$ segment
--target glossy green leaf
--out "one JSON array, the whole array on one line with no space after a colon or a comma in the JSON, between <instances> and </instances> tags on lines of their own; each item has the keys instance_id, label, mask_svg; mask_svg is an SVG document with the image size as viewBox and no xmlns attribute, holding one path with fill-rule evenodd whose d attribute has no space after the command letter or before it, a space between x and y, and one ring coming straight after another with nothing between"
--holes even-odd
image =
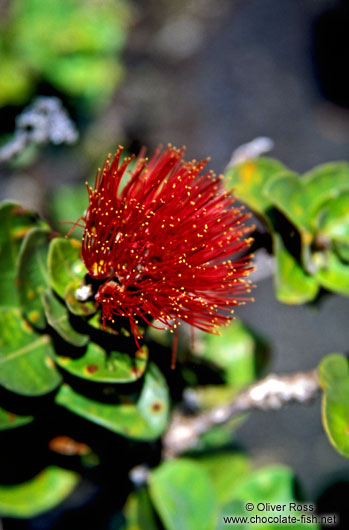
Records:
<instances>
[{"instance_id":1,"label":"glossy green leaf","mask_svg":"<svg viewBox=\"0 0 349 530\"><path fill-rule=\"evenodd\" d=\"M265 189L265 194L273 204L279 208L300 231L306 243L311 237L311 233L314 232L315 226L314 221L319 210L322 205L329 200L332 200L340 196L342 192L349 189L349 165L344 163L333 163L329 164L325 164L316 168L302 177L292 172L285 172L274 177L270 181Z\"/></svg>"},{"instance_id":2,"label":"glossy green leaf","mask_svg":"<svg viewBox=\"0 0 349 530\"><path fill-rule=\"evenodd\" d=\"M286 248L280 234L274 232L273 238L275 261L275 272L274 279L275 293L278 300L283 303L290 304L301 304L313 300L316 296L319 290L318 284L315 278L306 273L299 262L292 256Z\"/></svg>"},{"instance_id":3,"label":"glossy green leaf","mask_svg":"<svg viewBox=\"0 0 349 530\"><path fill-rule=\"evenodd\" d=\"M306 189L309 218L313 219L319 210L325 202L329 201L341 196L343 192L349 192L349 164L346 162L331 162L320 165L314 168L303 176L302 180Z\"/></svg>"},{"instance_id":4,"label":"glossy green leaf","mask_svg":"<svg viewBox=\"0 0 349 530\"><path fill-rule=\"evenodd\" d=\"M75 281L67 285L64 296L65 301L68 308L70 312L78 316L88 316L92 315L96 313L98 304L96 302L90 301L82 302L78 301L75 294L78 288L82 286L80 281Z\"/></svg>"},{"instance_id":5,"label":"glossy green leaf","mask_svg":"<svg viewBox=\"0 0 349 530\"><path fill-rule=\"evenodd\" d=\"M123 511L126 519L126 523L123 527L123 530L156 530L158 526L155 516L154 510L150 501L149 494L146 488L142 486L142 488L130 494L127 500Z\"/></svg>"},{"instance_id":6,"label":"glossy green leaf","mask_svg":"<svg viewBox=\"0 0 349 530\"><path fill-rule=\"evenodd\" d=\"M53 288L60 297L63 299L68 285L74 282L82 281L87 271L81 258L81 243L74 239L55 238L55 239L51 241L48 257L48 266L50 283Z\"/></svg>"},{"instance_id":7,"label":"glossy green leaf","mask_svg":"<svg viewBox=\"0 0 349 530\"><path fill-rule=\"evenodd\" d=\"M35 213L23 208L17 204L7 202L0 205L0 281L1 305L9 307L19 307L19 299L17 287L15 282L17 261L21 243L29 230L35 226L45 226L43 222L39 221Z\"/></svg>"},{"instance_id":8,"label":"glossy green leaf","mask_svg":"<svg viewBox=\"0 0 349 530\"><path fill-rule=\"evenodd\" d=\"M24 483L13 485L0 485L0 515L6 517L29 518L36 516L54 507L63 501L73 490L76 486L79 480L79 475L72 471L53 466L49 466L33 478Z\"/></svg>"},{"instance_id":9,"label":"glossy green leaf","mask_svg":"<svg viewBox=\"0 0 349 530\"><path fill-rule=\"evenodd\" d=\"M331 291L348 296L349 296L349 265L340 260L334 252L328 252L324 254L324 261L323 266L318 269L314 276L320 285Z\"/></svg>"},{"instance_id":10,"label":"glossy green leaf","mask_svg":"<svg viewBox=\"0 0 349 530\"><path fill-rule=\"evenodd\" d=\"M136 381L143 375L147 364L148 354L146 347L137 351L134 355L113 351L108 354L101 347L94 343L90 342L87 347L86 351L81 357L73 358L62 355L56 355L56 363L73 375L96 382L125 383Z\"/></svg>"},{"instance_id":11,"label":"glossy green leaf","mask_svg":"<svg viewBox=\"0 0 349 530\"><path fill-rule=\"evenodd\" d=\"M250 471L250 466L249 459L241 453L231 452L226 452L210 453L199 458L198 461L203 468L207 471L214 486L216 494L219 504L223 505L231 499L237 486Z\"/></svg>"},{"instance_id":12,"label":"glossy green leaf","mask_svg":"<svg viewBox=\"0 0 349 530\"><path fill-rule=\"evenodd\" d=\"M207 472L197 462L187 459L179 459L165 462L151 473L149 481L149 488L152 501L164 525L167 530L214 530L218 519L218 505L214 489Z\"/></svg>"},{"instance_id":13,"label":"glossy green leaf","mask_svg":"<svg viewBox=\"0 0 349 530\"><path fill-rule=\"evenodd\" d=\"M317 224L317 238L320 242L322 241L328 244L332 240L338 241L349 244L349 191L343 193L338 197L330 200L323 206L318 215Z\"/></svg>"},{"instance_id":14,"label":"glossy green leaf","mask_svg":"<svg viewBox=\"0 0 349 530\"><path fill-rule=\"evenodd\" d=\"M272 178L266 186L264 191L265 195L298 229L309 242L312 238L309 218L309 210L308 199L303 180L298 174L290 171L285 171Z\"/></svg>"},{"instance_id":15,"label":"glossy green leaf","mask_svg":"<svg viewBox=\"0 0 349 530\"><path fill-rule=\"evenodd\" d=\"M206 333L196 334L194 346L198 355L210 361L224 370L224 380L231 386L238 390L250 383L256 378L256 371L257 367L256 358L257 348L256 339L248 328L241 321L235 320L229 326L220 330L221 335L215 335Z\"/></svg>"},{"instance_id":16,"label":"glossy green leaf","mask_svg":"<svg viewBox=\"0 0 349 530\"><path fill-rule=\"evenodd\" d=\"M56 296L51 290L47 290L42 293L42 302L48 323L64 340L77 347L81 347L87 344L89 339L88 335L85 335L76 331L72 326L69 319L69 313L65 306Z\"/></svg>"},{"instance_id":17,"label":"glossy green leaf","mask_svg":"<svg viewBox=\"0 0 349 530\"><path fill-rule=\"evenodd\" d=\"M148 440L156 439L162 434L167 424L169 405L169 399L167 385L160 371L154 364L150 364L146 372L142 388L139 393L130 395L121 395L119 390L112 393L110 387L105 388L110 402L104 402L84 396L67 385L63 385L56 396L56 400L58 404L81 416L110 430L131 439Z\"/></svg>"},{"instance_id":18,"label":"glossy green leaf","mask_svg":"<svg viewBox=\"0 0 349 530\"><path fill-rule=\"evenodd\" d=\"M238 199L247 204L253 210L267 219L266 211L272 206L271 202L264 194L264 189L268 182L276 175L285 170L285 166L280 162L274 159L261 157L253 160L249 160L235 166L227 171L226 176L226 184L228 188L233 190Z\"/></svg>"},{"instance_id":19,"label":"glossy green leaf","mask_svg":"<svg viewBox=\"0 0 349 530\"><path fill-rule=\"evenodd\" d=\"M55 389L61 381L60 375L57 371L53 359L53 349L50 337L46 335L37 335L30 326L21 316L20 311L13 308L0 308L0 384L9 390L22 395L39 395L47 393Z\"/></svg>"},{"instance_id":20,"label":"glossy green leaf","mask_svg":"<svg viewBox=\"0 0 349 530\"><path fill-rule=\"evenodd\" d=\"M4 409L4 408L0 407L0 431L14 428L19 427L25 425L29 423L34 419L33 416L25 415L20 415L10 411Z\"/></svg>"},{"instance_id":21,"label":"glossy green leaf","mask_svg":"<svg viewBox=\"0 0 349 530\"><path fill-rule=\"evenodd\" d=\"M349 367L347 358L339 354L334 353L326 356L321 362L318 370L320 385L323 391L322 404L322 419L325 430L332 445L342 454L348 458L349 452Z\"/></svg>"},{"instance_id":22,"label":"glossy green leaf","mask_svg":"<svg viewBox=\"0 0 349 530\"><path fill-rule=\"evenodd\" d=\"M46 320L41 300L41 295L44 290L49 284L47 265L47 257L49 245L50 231L42 228L34 228L29 231L24 240L18 260L17 283L21 307L27 319L38 328L43 330L46 326Z\"/></svg>"}]
</instances>

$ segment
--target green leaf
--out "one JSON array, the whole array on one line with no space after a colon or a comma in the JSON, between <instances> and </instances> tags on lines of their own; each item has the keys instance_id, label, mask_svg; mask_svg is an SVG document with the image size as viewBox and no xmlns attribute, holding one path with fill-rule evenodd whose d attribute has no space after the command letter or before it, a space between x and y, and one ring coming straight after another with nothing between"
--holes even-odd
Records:
<instances>
[{"instance_id":1,"label":"green leaf","mask_svg":"<svg viewBox=\"0 0 349 530\"><path fill-rule=\"evenodd\" d=\"M49 281L47 267L47 257L49 245L50 231L42 228L33 228L27 234L23 242L19 256L18 261L17 282L21 307L27 319L38 328L43 330L46 326L46 320L41 300L41 294L48 285Z\"/></svg>"},{"instance_id":2,"label":"green leaf","mask_svg":"<svg viewBox=\"0 0 349 530\"><path fill-rule=\"evenodd\" d=\"M320 384L323 392L322 403L322 419L324 428L332 445L343 455L348 458L349 452L349 367L347 358L340 354L334 353L325 357L320 363L318 372Z\"/></svg>"},{"instance_id":3,"label":"green leaf","mask_svg":"<svg viewBox=\"0 0 349 530\"><path fill-rule=\"evenodd\" d=\"M104 326L100 311L87 320L88 325L95 329L111 334L115 335L124 334L122 335L128 337L130 336L130 332L124 328L121 328L120 331L115 329L107 324L107 322Z\"/></svg>"},{"instance_id":4,"label":"green leaf","mask_svg":"<svg viewBox=\"0 0 349 530\"><path fill-rule=\"evenodd\" d=\"M322 240L329 241L333 240L349 244L349 190L343 193L338 197L330 200L323 206L318 215L317 224L317 239Z\"/></svg>"},{"instance_id":5,"label":"green leaf","mask_svg":"<svg viewBox=\"0 0 349 530\"><path fill-rule=\"evenodd\" d=\"M32 479L21 484L13 485L0 485L0 514L5 517L30 518L36 516L54 507L63 501L73 490L76 486L79 480L79 475L72 471L60 468L54 466L50 466L42 471Z\"/></svg>"},{"instance_id":6,"label":"green leaf","mask_svg":"<svg viewBox=\"0 0 349 530\"><path fill-rule=\"evenodd\" d=\"M306 234L311 240L311 235L307 235L310 230L309 221L307 196L303 181L299 175L293 172L287 170L273 177L265 188L264 194L270 201L276 207L298 228L300 232Z\"/></svg>"},{"instance_id":7,"label":"green leaf","mask_svg":"<svg viewBox=\"0 0 349 530\"><path fill-rule=\"evenodd\" d=\"M42 293L42 302L48 322L53 329L66 341L75 346L80 347L84 346L88 343L89 337L76 331L72 326L69 319L69 314L64 304L60 302L51 290L47 290Z\"/></svg>"},{"instance_id":8,"label":"green leaf","mask_svg":"<svg viewBox=\"0 0 349 530\"><path fill-rule=\"evenodd\" d=\"M0 407L0 431L3 430L10 429L22 426L27 424L34 420L33 416L25 415L19 415L13 412L4 409L4 408Z\"/></svg>"},{"instance_id":9,"label":"green leaf","mask_svg":"<svg viewBox=\"0 0 349 530\"><path fill-rule=\"evenodd\" d=\"M255 502L286 503L294 498L294 475L291 469L285 466L279 465L270 465L255 471L247 476L243 481L239 482L234 492L234 499L238 499L244 501Z\"/></svg>"},{"instance_id":10,"label":"green leaf","mask_svg":"<svg viewBox=\"0 0 349 530\"><path fill-rule=\"evenodd\" d=\"M149 480L150 496L166 530L214 530L218 516L218 506L214 489L210 481L209 476L199 463L188 459L178 459L166 462L152 472Z\"/></svg>"},{"instance_id":11,"label":"green leaf","mask_svg":"<svg viewBox=\"0 0 349 530\"><path fill-rule=\"evenodd\" d=\"M245 509L245 504L241 501L233 500L224 505L219 516L217 526L215 530L226 530L228 524L224 521L224 517L249 517ZM252 530L251 525L242 523L235 523L233 527L236 530ZM273 530L274 530L275 526L273 524ZM254 528L257 525L253 525Z\"/></svg>"},{"instance_id":12,"label":"green leaf","mask_svg":"<svg viewBox=\"0 0 349 530\"><path fill-rule=\"evenodd\" d=\"M83 279L87 271L81 258L81 243L74 239L55 238L50 245L48 257L48 266L50 283L53 288L60 297L64 298L67 286L73 282L82 282Z\"/></svg>"},{"instance_id":13,"label":"green leaf","mask_svg":"<svg viewBox=\"0 0 349 530\"><path fill-rule=\"evenodd\" d=\"M340 260L334 252L329 251L324 254L325 261L322 267L318 269L314 276L320 285L331 291L344 295L349 296L349 264L346 264Z\"/></svg>"},{"instance_id":14,"label":"green leaf","mask_svg":"<svg viewBox=\"0 0 349 530\"><path fill-rule=\"evenodd\" d=\"M340 242L335 242L334 247L336 253L342 261L349 263L349 244L345 244Z\"/></svg>"},{"instance_id":15,"label":"green leaf","mask_svg":"<svg viewBox=\"0 0 349 530\"><path fill-rule=\"evenodd\" d=\"M206 469L214 486L216 494L219 504L223 505L231 499L237 486L242 480L249 473L250 469L249 459L244 455L230 451L231 452L222 452L209 454L199 458L198 461L202 467Z\"/></svg>"},{"instance_id":16,"label":"green leaf","mask_svg":"<svg viewBox=\"0 0 349 530\"><path fill-rule=\"evenodd\" d=\"M85 186L80 184L78 185L69 185L61 186L55 189L50 200L50 213L52 214L54 221L54 227L65 234L68 230L67 225L62 223L62 221L70 221L74 222L84 215L84 211L88 208L88 194ZM79 227L75 227L73 233L77 239L81 239L83 232L83 228Z\"/></svg>"},{"instance_id":17,"label":"green leaf","mask_svg":"<svg viewBox=\"0 0 349 530\"><path fill-rule=\"evenodd\" d=\"M256 360L257 348L257 339L253 334L241 321L235 320L227 327L221 329L221 335L216 335L205 333L196 335L194 346L198 355L210 361L224 370L224 381L236 390L239 390L256 379L257 373L257 364Z\"/></svg>"},{"instance_id":18,"label":"green leaf","mask_svg":"<svg viewBox=\"0 0 349 530\"><path fill-rule=\"evenodd\" d=\"M349 191L349 164L346 162L332 162L317 166L305 174L302 180L306 188L308 211L308 215L310 219L314 218L322 205L326 202L341 196L344 191Z\"/></svg>"},{"instance_id":19,"label":"green leaf","mask_svg":"<svg viewBox=\"0 0 349 530\"><path fill-rule=\"evenodd\" d=\"M77 300L75 295L76 291L81 285L81 281L75 281L67 285L65 292L64 297L68 310L75 315L80 316L89 316L96 313L98 304L92 301L81 302Z\"/></svg>"},{"instance_id":20,"label":"green leaf","mask_svg":"<svg viewBox=\"0 0 349 530\"><path fill-rule=\"evenodd\" d=\"M158 527L153 507L152 507L147 489L143 487L137 491L130 494L126 502L124 509L124 514L126 519L126 523L122 530L154 530Z\"/></svg>"},{"instance_id":21,"label":"green leaf","mask_svg":"<svg viewBox=\"0 0 349 530\"><path fill-rule=\"evenodd\" d=\"M167 424L169 407L169 399L167 385L160 371L154 364L150 364L146 372L142 389L137 394L123 395L107 387L106 391L110 402L105 402L85 396L80 394L68 385L62 385L56 397L57 403L74 413L79 415L114 432L118 433L128 438L143 440L152 440L158 438L163 432Z\"/></svg>"},{"instance_id":22,"label":"green leaf","mask_svg":"<svg viewBox=\"0 0 349 530\"><path fill-rule=\"evenodd\" d=\"M289 252L286 248L280 234L274 232L273 239L275 262L275 269L274 282L276 298L282 303L291 304L301 304L313 300L316 296L319 290L318 284L315 278L306 273L299 262Z\"/></svg>"},{"instance_id":23,"label":"green leaf","mask_svg":"<svg viewBox=\"0 0 349 530\"><path fill-rule=\"evenodd\" d=\"M39 220L35 213L25 209L17 204L7 202L0 205L0 281L1 305L9 307L19 307L19 299L17 287L15 282L17 261L20 247L23 239L29 230L34 226L47 226Z\"/></svg>"},{"instance_id":24,"label":"green leaf","mask_svg":"<svg viewBox=\"0 0 349 530\"><path fill-rule=\"evenodd\" d=\"M285 466L279 465L270 465L262 468L251 473L238 483L231 500L235 502L235 505L226 505L222 511L222 515L237 515L228 511L236 508L238 515L241 515L241 503L244 507L247 502L254 504L254 510L249 512L245 511L244 515L252 516L253 515L275 515L276 513L285 517L289 515L299 518L302 514L309 515L309 512L302 512L302 510L294 510L290 508L290 502L297 504L295 497L295 478L292 470ZM267 512L258 510L257 506L259 502L264 503L285 505L281 512ZM319 530L319 525L312 523L304 523L300 522L291 525L297 530ZM270 524L257 523L252 526L257 529L270 529ZM271 526L277 530L285 529L285 524L274 524Z\"/></svg>"},{"instance_id":25,"label":"green leaf","mask_svg":"<svg viewBox=\"0 0 349 530\"><path fill-rule=\"evenodd\" d=\"M269 181L276 175L285 170L285 166L280 162L274 159L261 157L261 158L246 161L229 169L226 175L226 184L229 189L233 189L234 194L243 202L247 204L250 208L268 220L267 211L272 205L271 201L264 195L264 190Z\"/></svg>"},{"instance_id":26,"label":"green leaf","mask_svg":"<svg viewBox=\"0 0 349 530\"><path fill-rule=\"evenodd\" d=\"M94 343L90 342L85 353L81 357L75 358L69 357L62 355L56 355L56 363L73 375L96 382L123 383L133 382L140 378L144 373L147 364L148 354L146 347L144 347L133 355L116 351L113 351L108 354L101 347Z\"/></svg>"},{"instance_id":27,"label":"green leaf","mask_svg":"<svg viewBox=\"0 0 349 530\"><path fill-rule=\"evenodd\" d=\"M46 335L37 335L30 326L21 316L19 310L12 308L0 308L0 384L10 391L24 395L41 395L49 392L56 388L62 379L56 369L53 359L53 350L50 337Z\"/></svg>"},{"instance_id":28,"label":"green leaf","mask_svg":"<svg viewBox=\"0 0 349 530\"><path fill-rule=\"evenodd\" d=\"M265 189L265 194L274 206L278 207L284 214L299 230L305 243L309 243L314 232L316 216L320 208L326 201L335 199L344 191L349 189L349 165L342 163L332 163L323 165L316 168L302 177L289 171L277 175L271 179Z\"/></svg>"}]
</instances>

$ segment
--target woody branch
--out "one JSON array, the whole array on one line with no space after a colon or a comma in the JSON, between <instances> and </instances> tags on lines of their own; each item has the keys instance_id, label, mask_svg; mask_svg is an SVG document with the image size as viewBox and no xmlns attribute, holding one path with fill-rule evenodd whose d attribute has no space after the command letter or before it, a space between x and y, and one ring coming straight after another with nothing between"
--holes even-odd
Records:
<instances>
[{"instance_id":1,"label":"woody branch","mask_svg":"<svg viewBox=\"0 0 349 530\"><path fill-rule=\"evenodd\" d=\"M207 411L203 411L193 415L187 415L180 411L175 411L168 429L163 438L163 450L164 458L172 458L196 446L200 436L211 428L225 423L237 415L256 409L265 410L272 410L279 409L290 402L307 403L314 398L319 390L319 384L316 369L308 372L301 372L289 375L281 375L271 374L240 392L231 402Z\"/></svg>"}]
</instances>

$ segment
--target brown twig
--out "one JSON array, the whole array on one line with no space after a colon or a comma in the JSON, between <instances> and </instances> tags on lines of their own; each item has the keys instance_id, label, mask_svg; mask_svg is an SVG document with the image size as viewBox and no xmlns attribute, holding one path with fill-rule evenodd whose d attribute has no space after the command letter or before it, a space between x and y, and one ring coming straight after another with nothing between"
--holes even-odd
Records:
<instances>
[{"instance_id":1,"label":"brown twig","mask_svg":"<svg viewBox=\"0 0 349 530\"><path fill-rule=\"evenodd\" d=\"M225 423L237 415L254 409L269 410L275 410L291 402L308 403L317 393L319 389L317 370L288 375L281 375L271 374L242 391L230 403L222 405L210 410L200 412L194 415L187 415L179 411L175 411L170 424L163 438L163 458L172 458L196 446L200 436L211 428Z\"/></svg>"}]
</instances>

